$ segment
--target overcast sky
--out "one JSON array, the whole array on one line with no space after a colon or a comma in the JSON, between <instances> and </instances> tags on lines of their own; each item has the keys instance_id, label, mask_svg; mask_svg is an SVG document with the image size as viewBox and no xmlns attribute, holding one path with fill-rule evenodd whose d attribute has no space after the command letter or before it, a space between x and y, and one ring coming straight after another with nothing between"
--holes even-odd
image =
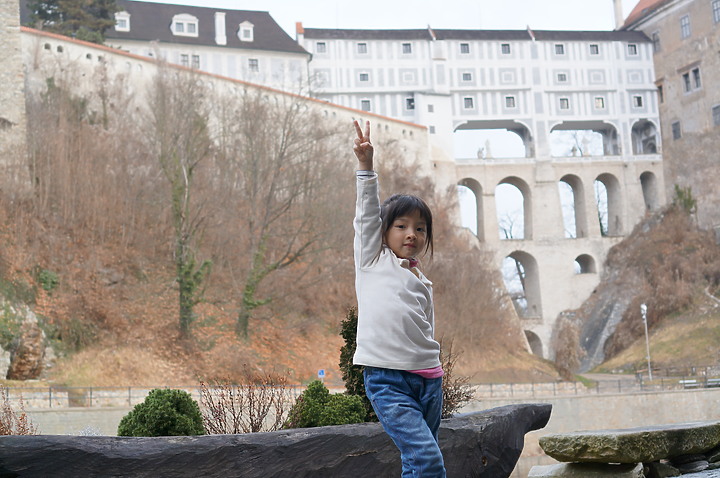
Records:
<instances>
[{"instance_id":1,"label":"overcast sky","mask_svg":"<svg viewBox=\"0 0 720 478\"><path fill-rule=\"evenodd\" d=\"M475 29L525 29L528 25L534 29L567 30L612 30L615 25L612 0L376 0L367 0L354 2L345 0L153 0L157 3L167 3L229 9L269 11L272 17L295 39L295 22L301 22L307 28L339 28L394 29L423 28L429 25L436 28ZM628 15L638 0L622 0L624 18Z\"/></svg>"}]
</instances>

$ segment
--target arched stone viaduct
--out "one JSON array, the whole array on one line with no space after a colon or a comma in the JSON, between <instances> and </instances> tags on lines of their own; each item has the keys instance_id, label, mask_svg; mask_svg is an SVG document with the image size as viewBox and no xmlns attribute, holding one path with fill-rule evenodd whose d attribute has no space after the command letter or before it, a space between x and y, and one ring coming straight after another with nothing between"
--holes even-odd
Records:
<instances>
[{"instance_id":1,"label":"arched stone viaduct","mask_svg":"<svg viewBox=\"0 0 720 478\"><path fill-rule=\"evenodd\" d=\"M495 260L499 266L507 256L521 263L524 274L524 290L528 308L519 314L533 352L548 358L554 357L551 342L553 326L560 312L579 307L598 284L608 250L622 239L646 213L664 203L662 181L662 160L659 154L624 156L458 160L455 167L458 185L466 186L474 193L477 207L477 238L495 252ZM523 239L501 239L496 210L496 187L501 184L513 184L523 195ZM566 237L559 186L561 181L572 187L574 206L575 230L572 238ZM601 181L607 191L607 231L601 231L594 182Z\"/></svg>"}]
</instances>

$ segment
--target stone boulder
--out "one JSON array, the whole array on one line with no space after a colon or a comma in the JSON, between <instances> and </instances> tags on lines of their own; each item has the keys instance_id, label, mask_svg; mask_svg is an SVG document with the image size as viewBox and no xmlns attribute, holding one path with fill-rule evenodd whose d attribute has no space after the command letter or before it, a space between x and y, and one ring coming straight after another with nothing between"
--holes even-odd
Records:
<instances>
[{"instance_id":1,"label":"stone boulder","mask_svg":"<svg viewBox=\"0 0 720 478\"><path fill-rule=\"evenodd\" d=\"M26 436L0 436L0 476L34 476L75 477L80 476L189 477L206 476L255 478L286 477L314 477L353 478L358 476L395 478L400 475L399 452L378 423L363 424L280 431L254 434L140 438L128 437ZM443 420L439 437L449 477L503 478L510 475L521 453L526 432L544 427L550 418L551 404L527 404L506 406Z\"/></svg>"},{"instance_id":2,"label":"stone boulder","mask_svg":"<svg viewBox=\"0 0 720 478\"><path fill-rule=\"evenodd\" d=\"M550 435L539 438L539 444L546 454L559 461L568 462L618 463L634 464L643 462L647 463L681 456L706 452L720 444L720 421L697 422L613 430L584 431Z\"/></svg>"},{"instance_id":3,"label":"stone boulder","mask_svg":"<svg viewBox=\"0 0 720 478\"><path fill-rule=\"evenodd\" d=\"M534 466L529 473L528 478L643 478L643 464L610 464L588 463L561 463L563 464Z\"/></svg>"}]
</instances>

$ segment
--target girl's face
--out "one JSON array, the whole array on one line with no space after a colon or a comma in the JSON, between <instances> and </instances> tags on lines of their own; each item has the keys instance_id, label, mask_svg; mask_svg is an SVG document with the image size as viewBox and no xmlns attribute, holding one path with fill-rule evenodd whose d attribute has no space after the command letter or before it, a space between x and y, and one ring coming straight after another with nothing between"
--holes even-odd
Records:
<instances>
[{"instance_id":1,"label":"girl's face","mask_svg":"<svg viewBox=\"0 0 720 478\"><path fill-rule=\"evenodd\" d=\"M416 209L412 212L404 216L397 217L386 232L384 239L385 244L394 252L397 257L406 259L414 257L425 249L427 238L426 222L421 216L420 211Z\"/></svg>"}]
</instances>

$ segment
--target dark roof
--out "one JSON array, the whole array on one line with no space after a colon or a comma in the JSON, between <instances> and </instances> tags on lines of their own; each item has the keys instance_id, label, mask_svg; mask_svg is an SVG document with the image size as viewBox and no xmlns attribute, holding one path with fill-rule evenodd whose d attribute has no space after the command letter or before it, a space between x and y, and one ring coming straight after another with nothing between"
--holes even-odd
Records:
<instances>
[{"instance_id":1,"label":"dark roof","mask_svg":"<svg viewBox=\"0 0 720 478\"><path fill-rule=\"evenodd\" d=\"M119 10L130 13L130 32L122 32L109 28L104 34L111 44L113 39L126 40L151 41L242 49L274 51L309 54L278 25L268 12L258 11L231 10L212 8L142 2L129 0L115 0ZM198 37L175 36L170 29L173 16L185 13L198 18ZM225 13L227 45L217 45L215 41L215 12ZM252 42L241 42L237 36L238 24L248 21L254 25ZM21 23L30 26L30 12L26 4L31 0L21 0Z\"/></svg>"},{"instance_id":2,"label":"dark roof","mask_svg":"<svg viewBox=\"0 0 720 478\"><path fill-rule=\"evenodd\" d=\"M622 29L626 29L631 28L634 23L639 21L650 15L659 9L672 1L673 0L640 0L638 3L628 16L623 24Z\"/></svg>"},{"instance_id":3,"label":"dark roof","mask_svg":"<svg viewBox=\"0 0 720 478\"><path fill-rule=\"evenodd\" d=\"M439 40L484 40L488 41L497 40L520 40L531 40L530 31L534 36L537 41L627 41L636 42L651 41L642 32L620 31L579 31L523 30L472 30L438 29L381 30L335 29L326 29L304 28L304 36L308 39L388 40L433 40L432 34Z\"/></svg>"}]
</instances>

